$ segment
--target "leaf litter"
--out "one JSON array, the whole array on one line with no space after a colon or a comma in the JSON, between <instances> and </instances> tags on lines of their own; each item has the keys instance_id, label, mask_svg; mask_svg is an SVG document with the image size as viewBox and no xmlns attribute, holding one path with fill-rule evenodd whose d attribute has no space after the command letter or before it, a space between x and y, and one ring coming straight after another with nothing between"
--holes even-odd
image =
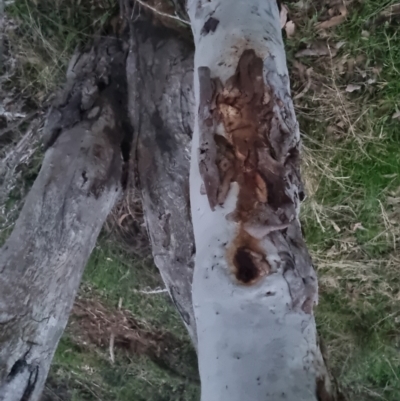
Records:
<instances>
[{"instance_id":1,"label":"leaf litter","mask_svg":"<svg viewBox=\"0 0 400 401\"><path fill-rule=\"evenodd\" d=\"M287 38L291 38L294 36L296 28L294 21L289 18L289 11L288 7L284 4L281 4L280 15L280 19L281 29L285 30Z\"/></svg>"}]
</instances>

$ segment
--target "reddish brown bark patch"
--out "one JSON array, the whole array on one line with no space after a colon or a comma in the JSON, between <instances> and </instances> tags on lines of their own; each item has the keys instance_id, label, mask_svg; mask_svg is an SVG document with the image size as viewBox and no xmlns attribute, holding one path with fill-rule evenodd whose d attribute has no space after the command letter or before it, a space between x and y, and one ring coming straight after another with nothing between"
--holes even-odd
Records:
<instances>
[{"instance_id":1,"label":"reddish brown bark patch","mask_svg":"<svg viewBox=\"0 0 400 401\"><path fill-rule=\"evenodd\" d=\"M225 87L216 97L216 119L223 124L226 134L225 138L230 147L228 153L219 147L219 158L230 159L230 168L225 171L219 166L221 186L219 190L218 203L223 205L231 182L236 181L239 186L239 191L235 214L235 218L241 225L250 221L257 215L257 209L268 202L268 183L260 171L258 149L262 148L269 149L268 137L269 121L272 116L272 108L270 100L269 88L265 86L263 76L263 63L261 58L257 57L253 50L246 50L240 58L235 75L229 79ZM259 245L259 240L249 234L241 227L230 251L234 256L231 262L236 279L243 284L252 284L271 271L263 250Z\"/></svg>"},{"instance_id":2,"label":"reddish brown bark patch","mask_svg":"<svg viewBox=\"0 0 400 401\"><path fill-rule=\"evenodd\" d=\"M256 150L265 140L259 134L259 126L263 118L263 114L267 112L268 104L263 104L264 91L263 68L262 60L256 56L253 50L246 50L239 61L236 73L228 82L226 86L216 98L216 112L218 120L224 125L227 140L231 146L234 157L234 175L231 181L236 181L240 188L237 206L237 210L241 221L248 219L249 215L259 202L263 203L267 202L267 185L258 170L258 158Z\"/></svg>"},{"instance_id":3,"label":"reddish brown bark patch","mask_svg":"<svg viewBox=\"0 0 400 401\"><path fill-rule=\"evenodd\" d=\"M223 124L226 135L225 138L231 147L229 154L220 147L217 158L230 158L231 169L227 170L219 168L221 187L219 191L218 203L222 205L226 197L227 177L239 184L240 189L237 207L237 211L242 221L250 220L256 205L267 203L275 209L290 200L285 192L284 169L283 163L276 160L269 138L274 117L273 108L274 103L279 103L279 99L275 100L269 87L265 84L263 74L263 63L261 58L257 56L253 50L245 50L240 59L236 72L228 81L224 88L216 95L216 108L214 112L214 117L218 122Z\"/></svg>"},{"instance_id":4,"label":"reddish brown bark patch","mask_svg":"<svg viewBox=\"0 0 400 401\"><path fill-rule=\"evenodd\" d=\"M269 138L272 132L280 127L274 113L274 106L283 107L282 101L275 98L270 87L265 84L263 73L263 60L252 50L245 50L239 60L235 74L223 86L219 80L211 78L209 68L199 68L200 93L199 116L200 141L199 156L199 166L206 193L212 210L218 205L223 206L233 181L240 187L235 211L229 216L241 227L228 252L228 257L237 280L245 284L253 283L270 271L265 254L257 242L262 238L255 238L243 229L253 225L266 227L265 233L274 231L273 226L270 230L267 210L277 210L292 199L286 194L286 186L284 161L277 160ZM281 221L280 227L289 221Z\"/></svg>"}]
</instances>

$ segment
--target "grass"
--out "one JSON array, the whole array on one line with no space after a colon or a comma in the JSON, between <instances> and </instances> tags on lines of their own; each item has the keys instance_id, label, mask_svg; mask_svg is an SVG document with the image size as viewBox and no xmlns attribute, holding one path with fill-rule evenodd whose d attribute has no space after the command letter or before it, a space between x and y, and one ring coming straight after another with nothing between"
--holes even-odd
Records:
<instances>
[{"instance_id":1,"label":"grass","mask_svg":"<svg viewBox=\"0 0 400 401\"><path fill-rule=\"evenodd\" d=\"M309 196L303 207L302 214L307 243L313 255L320 281L320 302L317 312L318 327L328 350L329 361L337 378L352 399L398 401L400 397L400 322L399 239L400 229L398 193L400 187L399 128L400 121L391 118L398 111L400 88L398 73L400 66L400 39L396 22L377 23L380 13L394 2L369 0L348 6L348 20L335 28L318 34L312 23L322 16L323 10L312 10L313 15L306 24L300 20L305 13L293 8L294 20L299 19L297 37L288 41L292 79L299 92L303 86L296 71L294 55L298 48L317 40L327 41L332 45L343 42L336 56L320 57L316 59L300 59L306 68L310 68L311 89L295 103L304 140L305 152L303 169ZM345 90L348 84L359 84L361 89L350 94Z\"/></svg>"},{"instance_id":2,"label":"grass","mask_svg":"<svg viewBox=\"0 0 400 401\"><path fill-rule=\"evenodd\" d=\"M187 334L173 305L165 293L145 295L139 291L162 286L161 280L155 267L149 262L133 260L132 256L117 248L103 237L94 251L87 266L81 287L81 295L85 297L96 297L111 310L120 304L130 312L151 331L162 331L172 339L162 352L162 357L156 358L145 353L140 355L116 347L115 362L111 364L108 348L94 351L92 347L78 346L73 334L67 331L60 343L55 356L51 372L53 380L67 380L70 394L73 400L93 400L102 399L120 401L130 400L145 401L193 401L199 399L199 391L196 356Z\"/></svg>"},{"instance_id":3,"label":"grass","mask_svg":"<svg viewBox=\"0 0 400 401\"><path fill-rule=\"evenodd\" d=\"M303 175L308 196L302 208L302 219L307 242L318 272L320 284L320 302L316 314L318 327L328 353L330 366L351 399L359 401L375 400L400 401L400 242L400 169L399 144L400 121L391 117L400 110L400 34L395 19L384 21L379 15L396 1L366 0L349 4L346 22L328 31L317 32L315 22L327 17L327 8L318 8L321 3L307 1L288 4L297 29L295 37L285 41L296 108L303 137ZM141 322L152 330L163 330L176 340L163 360L117 350L114 365L110 361L108 350L82 347L68 330L57 351L51 374L51 383L64 383L73 400L198 400L198 388L195 356L179 318L166 294L143 294L142 290L158 288L161 284L157 271L149 261L135 260L104 235L95 249L85 272L81 293L84 297L94 295L111 310L121 302ZM92 0L53 2L42 0L37 6L33 0L17 0L8 9L9 14L19 22L18 41L9 40L19 61L18 86L38 104L42 104L62 80L67 62L76 45L84 42L113 12L115 4ZM295 58L296 51L316 42L329 43L332 52L338 42L342 45L338 50L324 57ZM359 85L360 89L350 93L345 91L348 84ZM29 169L30 181L35 174L35 169ZM300 4L311 4L310 9L300 8Z\"/></svg>"},{"instance_id":4,"label":"grass","mask_svg":"<svg viewBox=\"0 0 400 401\"><path fill-rule=\"evenodd\" d=\"M66 67L71 56L76 47L89 41L94 33L98 31L116 10L117 2L112 0L16 0L7 7L7 15L15 20L18 26L18 30L9 32L8 42L18 66L18 71L11 84L18 87L24 95L31 98L36 105L42 105L64 80Z\"/></svg>"}]
</instances>

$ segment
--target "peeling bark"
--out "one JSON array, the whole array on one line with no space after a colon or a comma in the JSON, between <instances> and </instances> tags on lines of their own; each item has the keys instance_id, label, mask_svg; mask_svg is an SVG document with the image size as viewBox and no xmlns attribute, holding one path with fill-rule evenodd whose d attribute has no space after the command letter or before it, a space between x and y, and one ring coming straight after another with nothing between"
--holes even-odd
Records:
<instances>
[{"instance_id":1,"label":"peeling bark","mask_svg":"<svg viewBox=\"0 0 400 401\"><path fill-rule=\"evenodd\" d=\"M197 326L199 364L203 401L281 400L306 401L315 400L336 400L338 396L330 380L318 345L313 310L318 294L316 275L302 235L299 217L300 202L304 195L299 170L300 135L291 97L277 4L273 1L189 0L188 8L195 40L195 93L197 112L193 138L190 183L192 216L196 248L195 269L193 281L193 301ZM210 23L211 18L219 23Z\"/></svg>"},{"instance_id":2,"label":"peeling bark","mask_svg":"<svg viewBox=\"0 0 400 401\"><path fill-rule=\"evenodd\" d=\"M302 237L298 214L303 192L299 171L299 131L292 104L276 2L212 0L189 0L189 8L196 44L194 81L196 110L190 179L190 192L194 237L190 218L188 168L193 116L193 49L165 31L137 24L126 66L124 50L118 41L106 39L73 60L69 69L67 87L48 118L47 129L48 150L41 170L14 230L0 255L0 401L38 400L56 346L65 326L82 272L103 223L119 193L122 174L121 146L126 159L132 133L125 108L129 92L129 117L137 133L133 147L147 226L153 249L154 260L198 350L203 401L232 400L339 400L329 378L317 342L313 308L317 300L316 276ZM194 239L196 246L196 255L192 297Z\"/></svg>"},{"instance_id":3,"label":"peeling bark","mask_svg":"<svg viewBox=\"0 0 400 401\"><path fill-rule=\"evenodd\" d=\"M27 198L13 231L0 252L0 401L39 400L53 355L66 324L84 267L94 246L101 227L120 193L122 168L121 143L132 134L126 112L127 99L125 66L126 52L119 41L109 38L99 40L93 48L76 56L72 61L68 70L67 85L49 115L45 129L48 149L45 155L41 170Z\"/></svg>"},{"instance_id":4,"label":"peeling bark","mask_svg":"<svg viewBox=\"0 0 400 401\"><path fill-rule=\"evenodd\" d=\"M136 24L135 39L127 62L131 118L138 136L136 153L138 174L142 196L144 215L151 243L155 264L159 269L165 285L187 328L196 347L196 334L191 292L194 256L194 241L190 215L189 196L189 185L190 145L194 119L193 76L193 50L186 44L172 35L167 29L156 30L147 24Z\"/></svg>"}]
</instances>

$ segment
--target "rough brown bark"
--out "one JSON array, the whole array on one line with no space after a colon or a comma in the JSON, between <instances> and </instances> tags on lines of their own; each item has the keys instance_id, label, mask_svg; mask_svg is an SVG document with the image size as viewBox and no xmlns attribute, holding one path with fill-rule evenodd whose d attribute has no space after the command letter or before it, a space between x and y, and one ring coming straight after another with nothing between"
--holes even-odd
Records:
<instances>
[{"instance_id":1,"label":"rough brown bark","mask_svg":"<svg viewBox=\"0 0 400 401\"><path fill-rule=\"evenodd\" d=\"M136 151L138 175L142 196L144 215L151 243L155 263L159 269L167 289L183 320L195 345L196 345L196 333L191 294L191 286L193 271L194 244L189 205L189 179L190 145L194 119L193 113L194 103L192 87L193 83L193 48L175 37L166 29L157 30L146 24L137 24L133 46L135 50L130 52L127 65L129 88L131 117L137 134Z\"/></svg>"},{"instance_id":2,"label":"rough brown bark","mask_svg":"<svg viewBox=\"0 0 400 401\"><path fill-rule=\"evenodd\" d=\"M29 194L11 235L0 252L0 401L39 400L54 352L65 327L85 264L93 248L102 225L120 192L122 168L121 144L132 134L126 111L127 99L125 65L126 53L120 41L110 38L97 40L93 48L74 57L68 69L67 86L58 99L48 118L46 130L47 149L40 173Z\"/></svg>"}]
</instances>

